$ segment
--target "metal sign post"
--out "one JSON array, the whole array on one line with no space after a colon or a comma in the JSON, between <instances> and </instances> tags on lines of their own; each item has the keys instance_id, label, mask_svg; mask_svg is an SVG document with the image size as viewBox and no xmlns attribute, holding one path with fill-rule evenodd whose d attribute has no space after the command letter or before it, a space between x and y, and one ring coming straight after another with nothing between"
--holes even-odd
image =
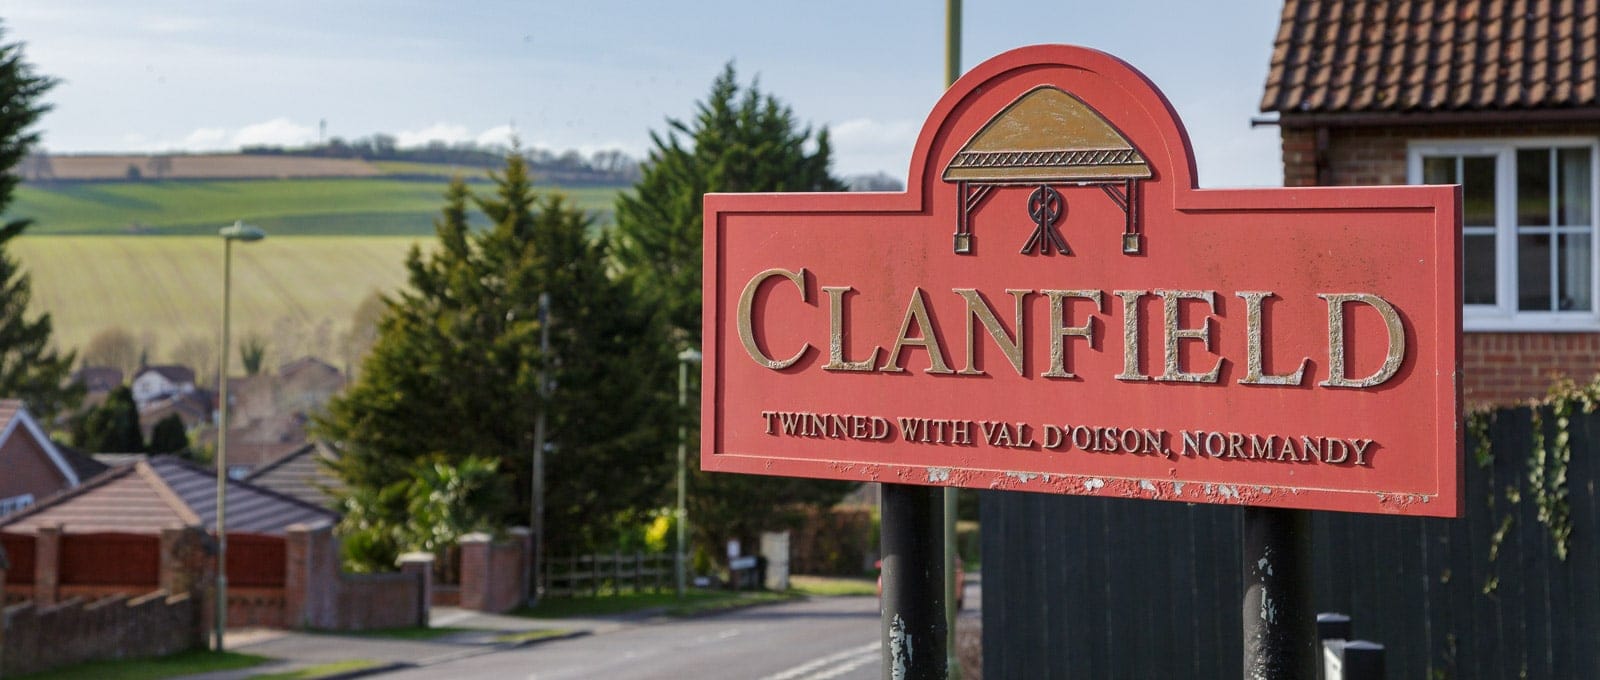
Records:
<instances>
[{"instance_id":1,"label":"metal sign post","mask_svg":"<svg viewBox=\"0 0 1600 680\"><path fill-rule=\"evenodd\" d=\"M943 491L936 487L901 484L883 484L881 506L883 679L888 680L944 680L947 672L947 638L943 542Z\"/></svg>"},{"instance_id":2,"label":"metal sign post","mask_svg":"<svg viewBox=\"0 0 1600 680\"><path fill-rule=\"evenodd\" d=\"M1242 560L1245 576L1242 604L1244 677L1253 680L1289 680L1317 677L1317 666L1320 656L1312 594L1311 518L1310 511L1249 507L1244 510Z\"/></svg>"},{"instance_id":3,"label":"metal sign post","mask_svg":"<svg viewBox=\"0 0 1600 680\"><path fill-rule=\"evenodd\" d=\"M938 513L906 484L1246 506L1247 632L1261 677L1298 677L1309 617L1306 510L1454 517L1461 513L1463 461L1459 386L1461 309L1460 188L1419 186L1293 189L1200 189L1188 137L1171 105L1143 75L1111 55L1072 46L1033 46L991 58L961 77L935 106L918 138L904 193L712 194L705 198L701 466L709 471L883 482L886 605L906 625L888 627L890 657L899 638L919 649L914 578L944 578L933 539Z\"/></svg>"}]
</instances>

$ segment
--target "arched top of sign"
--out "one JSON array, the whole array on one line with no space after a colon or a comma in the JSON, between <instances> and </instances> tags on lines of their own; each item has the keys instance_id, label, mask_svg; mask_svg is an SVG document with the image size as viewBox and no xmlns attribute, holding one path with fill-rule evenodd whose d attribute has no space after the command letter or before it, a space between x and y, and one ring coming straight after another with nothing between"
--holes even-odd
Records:
<instances>
[{"instance_id":1,"label":"arched top of sign","mask_svg":"<svg viewBox=\"0 0 1600 680\"><path fill-rule=\"evenodd\" d=\"M1022 248L1024 255L1036 250L1047 255L1053 246L1064 255L1071 252L1055 227L1066 202L1052 184L1099 185L1124 213L1123 252L1136 255L1141 249L1137 226L1137 182L1153 175L1144 157L1125 136L1093 108L1071 94L1051 85L1042 85L1022 95L991 118L956 153L944 170L943 181L958 183L959 218L954 247L956 254L971 254L972 212L985 200L993 186L1038 185L1028 200L1029 213L1037 226Z\"/></svg>"}]
</instances>

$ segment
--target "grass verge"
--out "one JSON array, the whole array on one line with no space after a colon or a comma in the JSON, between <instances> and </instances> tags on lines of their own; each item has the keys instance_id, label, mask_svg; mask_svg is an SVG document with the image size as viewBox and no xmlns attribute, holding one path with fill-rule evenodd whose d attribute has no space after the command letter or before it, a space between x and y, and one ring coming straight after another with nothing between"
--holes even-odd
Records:
<instances>
[{"instance_id":1,"label":"grass verge","mask_svg":"<svg viewBox=\"0 0 1600 680\"><path fill-rule=\"evenodd\" d=\"M695 590L686 593L681 600L673 593L634 593L583 598L579 597L545 598L535 607L516 610L515 615L533 618L561 619L619 615L655 611L671 616L686 616L752 605L796 599L799 594L760 592L744 592Z\"/></svg>"},{"instance_id":2,"label":"grass verge","mask_svg":"<svg viewBox=\"0 0 1600 680\"><path fill-rule=\"evenodd\" d=\"M267 657L223 651L192 650L167 656L147 659L96 661L25 676L26 680L150 680L202 673L248 668L270 661Z\"/></svg>"},{"instance_id":3,"label":"grass verge","mask_svg":"<svg viewBox=\"0 0 1600 680\"><path fill-rule=\"evenodd\" d=\"M251 676L250 680L316 680L389 665L385 662L363 659L354 659L328 663L280 673L262 674Z\"/></svg>"},{"instance_id":4,"label":"grass verge","mask_svg":"<svg viewBox=\"0 0 1600 680\"><path fill-rule=\"evenodd\" d=\"M875 596L877 593L875 580L870 577L840 577L801 575L790 575L790 588L804 595L813 596Z\"/></svg>"},{"instance_id":5,"label":"grass verge","mask_svg":"<svg viewBox=\"0 0 1600 680\"><path fill-rule=\"evenodd\" d=\"M542 629L536 630L502 634L494 637L493 642L507 644L524 644L552 638L564 637L571 635L575 632L568 629Z\"/></svg>"},{"instance_id":6,"label":"grass verge","mask_svg":"<svg viewBox=\"0 0 1600 680\"><path fill-rule=\"evenodd\" d=\"M473 629L450 627L426 627L415 626L407 627L359 631L315 631L320 633L345 637L375 638L414 641L426 641L458 633L467 632Z\"/></svg>"}]
</instances>

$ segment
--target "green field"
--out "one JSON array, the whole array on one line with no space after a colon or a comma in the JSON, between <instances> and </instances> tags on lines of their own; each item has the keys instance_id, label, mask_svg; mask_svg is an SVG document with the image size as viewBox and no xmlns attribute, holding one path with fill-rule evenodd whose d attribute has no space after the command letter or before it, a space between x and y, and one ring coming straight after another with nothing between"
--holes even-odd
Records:
<instances>
[{"instance_id":1,"label":"green field","mask_svg":"<svg viewBox=\"0 0 1600 680\"><path fill-rule=\"evenodd\" d=\"M25 216L36 220L30 235L104 235L142 233L169 235L214 235L219 228L241 218L277 236L312 235L432 235L432 223L441 208L446 182L374 178L326 178L316 179L203 180L128 182L66 182L20 186L7 216ZM609 223L617 187L550 188L568 195L579 207L595 215L599 224ZM473 184L474 192L492 191L492 185ZM393 172L417 172L420 168L389 168Z\"/></svg>"},{"instance_id":2,"label":"green field","mask_svg":"<svg viewBox=\"0 0 1600 680\"><path fill-rule=\"evenodd\" d=\"M31 274L34 295L30 310L51 312L58 347L81 347L101 329L120 326L149 344L152 361L167 361L187 337L216 341L220 333L222 277L222 241L215 237L95 236L40 236L29 233L14 241L9 250ZM234 252L233 307L235 336L253 331L269 339L269 353L279 361L294 358L283 354L314 352L335 363L340 359L332 346L348 327L354 309L371 291L393 291L405 281L404 256L413 243L429 241L415 237L281 236L274 234L262 242L237 245Z\"/></svg>"}]
</instances>

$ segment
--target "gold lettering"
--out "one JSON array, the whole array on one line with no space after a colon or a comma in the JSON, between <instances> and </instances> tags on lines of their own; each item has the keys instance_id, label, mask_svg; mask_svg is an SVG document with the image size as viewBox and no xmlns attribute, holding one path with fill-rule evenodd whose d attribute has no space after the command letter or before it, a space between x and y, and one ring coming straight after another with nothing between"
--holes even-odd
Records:
<instances>
[{"instance_id":1,"label":"gold lettering","mask_svg":"<svg viewBox=\"0 0 1600 680\"><path fill-rule=\"evenodd\" d=\"M1368 449L1375 441L1368 439L1358 439L1356 440L1351 440L1351 445L1355 452L1356 459L1354 461L1356 465L1368 465L1365 458L1366 453Z\"/></svg>"},{"instance_id":2,"label":"gold lettering","mask_svg":"<svg viewBox=\"0 0 1600 680\"><path fill-rule=\"evenodd\" d=\"M1214 313L1215 307L1215 291L1175 290L1157 290L1153 292L1162 298L1165 359L1163 374L1156 377L1157 381L1177 382L1216 383L1224 360L1219 358L1216 365L1207 373L1182 372L1180 364L1179 341L1183 339L1201 340L1204 349L1210 351L1211 345L1209 312L1200 328L1184 329L1179 327L1179 301L1183 299L1203 300Z\"/></svg>"},{"instance_id":3,"label":"gold lettering","mask_svg":"<svg viewBox=\"0 0 1600 680\"><path fill-rule=\"evenodd\" d=\"M1386 382L1398 372L1406 351L1406 335L1396 310L1389 302L1378 296L1365 293L1346 293L1342 294L1317 294L1327 301L1329 325L1329 378L1318 385L1328 387L1369 388ZM1346 345L1344 337L1344 305L1348 302L1357 302L1369 305L1379 313L1387 329L1388 343L1385 360L1379 370L1371 376L1357 380L1350 379L1347 374L1346 357Z\"/></svg>"},{"instance_id":4,"label":"gold lettering","mask_svg":"<svg viewBox=\"0 0 1600 680\"><path fill-rule=\"evenodd\" d=\"M850 361L845 358L845 324L844 295L854 289L848 286L830 286L821 288L829 296L830 316L830 361L823 366L823 370L836 371L872 371L881 347L874 347L869 357L859 361Z\"/></svg>"},{"instance_id":5,"label":"gold lettering","mask_svg":"<svg viewBox=\"0 0 1600 680\"><path fill-rule=\"evenodd\" d=\"M737 329L742 344L746 352L757 364L773 370L782 370L798 362L810 348L810 344L804 344L791 358L784 360L777 360L770 357L763 352L756 341L752 318L754 299L758 290L766 280L776 277L784 277L794 283L801 293L801 302L809 302L805 284L806 269L802 268L797 272L774 268L759 273L748 282L740 296L737 308Z\"/></svg>"},{"instance_id":6,"label":"gold lettering","mask_svg":"<svg viewBox=\"0 0 1600 680\"><path fill-rule=\"evenodd\" d=\"M1025 349L1024 321L1025 297L1033 291L1025 289L1007 289L1006 292L1014 297L1015 336L1008 337L992 309L974 289L952 289L965 300L967 308L966 328L967 334L966 367L958 372L963 375L981 375L985 372L975 367L975 352L978 341L974 321L979 322L1020 376L1023 372Z\"/></svg>"},{"instance_id":7,"label":"gold lettering","mask_svg":"<svg viewBox=\"0 0 1600 680\"><path fill-rule=\"evenodd\" d=\"M1246 375L1238 382L1242 384L1293 386L1300 384L1309 358L1303 358L1297 370L1288 375L1273 375L1264 373L1263 364L1263 324L1262 299L1275 296L1271 291L1244 291L1236 294L1246 301L1247 339Z\"/></svg>"},{"instance_id":8,"label":"gold lettering","mask_svg":"<svg viewBox=\"0 0 1600 680\"><path fill-rule=\"evenodd\" d=\"M1131 381L1147 381L1150 377L1139 374L1139 325L1138 300L1146 291L1125 290L1112 293L1122 299L1123 331L1123 372L1113 377L1118 380Z\"/></svg>"},{"instance_id":9,"label":"gold lettering","mask_svg":"<svg viewBox=\"0 0 1600 680\"><path fill-rule=\"evenodd\" d=\"M946 362L925 303L924 291L918 287L913 289L896 343L879 370L886 372L901 372L905 370L900 364L901 353L906 346L921 347L928 350L930 365L924 372L931 374L953 374ZM910 338L908 334L914 322L917 326L920 337Z\"/></svg>"},{"instance_id":10,"label":"gold lettering","mask_svg":"<svg viewBox=\"0 0 1600 680\"><path fill-rule=\"evenodd\" d=\"M1065 339L1070 336L1084 338L1087 342L1090 350L1094 349L1093 331L1095 323L1095 317L1091 315L1083 326L1066 326L1066 298L1080 298L1092 300L1095 306L1094 311L1099 313L1102 308L1102 295L1100 290L1041 290L1047 296L1050 309L1051 322L1050 333L1051 340L1050 367L1042 376L1053 378L1073 378L1077 376L1065 369Z\"/></svg>"}]
</instances>

